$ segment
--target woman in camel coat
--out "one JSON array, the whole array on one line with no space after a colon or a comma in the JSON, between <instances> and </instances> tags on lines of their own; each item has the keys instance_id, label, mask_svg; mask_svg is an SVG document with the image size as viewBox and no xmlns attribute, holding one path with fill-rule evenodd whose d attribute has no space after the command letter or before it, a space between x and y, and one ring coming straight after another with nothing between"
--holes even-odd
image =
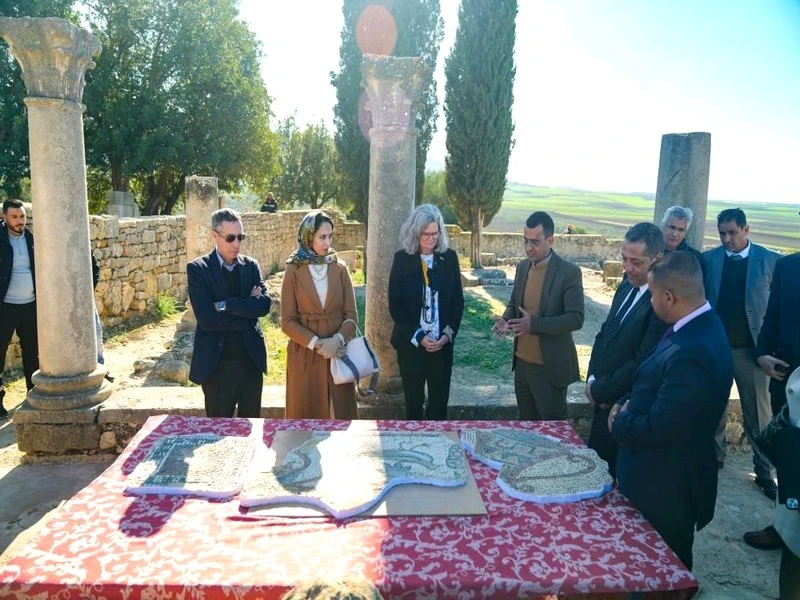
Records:
<instances>
[{"instance_id":1,"label":"woman in camel coat","mask_svg":"<svg viewBox=\"0 0 800 600\"><path fill-rule=\"evenodd\" d=\"M357 312L353 288L347 266L338 260L332 247L333 222L323 211L312 211L303 218L298 231L298 248L287 260L281 294L281 328L288 337L286 383L286 418L311 419L357 419L357 408L354 383L335 385L330 373L330 359L343 354L346 343L356 332Z\"/></svg>"}]
</instances>

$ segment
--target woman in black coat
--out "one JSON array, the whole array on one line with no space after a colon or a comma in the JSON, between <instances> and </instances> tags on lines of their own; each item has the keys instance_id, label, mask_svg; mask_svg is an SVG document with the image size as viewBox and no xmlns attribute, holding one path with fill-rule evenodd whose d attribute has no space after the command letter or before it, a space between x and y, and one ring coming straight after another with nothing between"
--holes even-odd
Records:
<instances>
[{"instance_id":1,"label":"woman in black coat","mask_svg":"<svg viewBox=\"0 0 800 600\"><path fill-rule=\"evenodd\" d=\"M395 254L389 281L389 310L394 323L391 342L397 352L405 399L407 419L446 420L453 360L453 344L463 315L464 301L457 254L449 246L441 213L434 205L426 204L417 207L403 225L400 234L402 249ZM426 383L428 391L427 409L423 411Z\"/></svg>"}]
</instances>

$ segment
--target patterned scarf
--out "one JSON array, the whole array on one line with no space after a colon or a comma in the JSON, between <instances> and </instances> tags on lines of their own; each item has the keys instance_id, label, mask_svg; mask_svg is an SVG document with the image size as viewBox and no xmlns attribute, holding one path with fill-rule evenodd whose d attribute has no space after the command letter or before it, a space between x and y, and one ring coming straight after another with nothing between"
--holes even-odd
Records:
<instances>
[{"instance_id":1,"label":"patterned scarf","mask_svg":"<svg viewBox=\"0 0 800 600\"><path fill-rule=\"evenodd\" d=\"M312 248L312 244L314 236L314 223L318 213L326 214L319 210L315 210L306 214L302 220L298 229L297 239L298 247L287 259L286 263L296 264L300 265L305 264L325 264L332 263L337 261L336 251L332 247L328 249L327 255L321 256L317 255Z\"/></svg>"}]
</instances>

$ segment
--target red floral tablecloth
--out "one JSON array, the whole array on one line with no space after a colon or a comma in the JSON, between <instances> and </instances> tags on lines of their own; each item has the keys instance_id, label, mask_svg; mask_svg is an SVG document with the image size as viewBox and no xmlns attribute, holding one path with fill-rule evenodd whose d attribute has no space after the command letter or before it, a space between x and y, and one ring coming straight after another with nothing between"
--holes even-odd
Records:
<instances>
[{"instance_id":1,"label":"red floral tablecloth","mask_svg":"<svg viewBox=\"0 0 800 600\"><path fill-rule=\"evenodd\" d=\"M637 510L616 490L597 500L557 505L535 505L505 495L495 482L497 472L470 458L470 464L487 509L487 516L453 517L404 517L355 519L252 517L239 511L237 500L225 502L174 496L133 497L124 494L125 478L161 435L207 433L246 436L263 428L265 442L270 443L276 430L305 430L346 429L350 423L338 421L239 420L160 416L150 418L117 461L55 514L36 539L0 570L0 598L93 598L277 598L298 582L319 577L363 576L376 583L385 598L503 598L614 594L661 591L652 597L689 598L696 592L697 582ZM380 429L429 431L473 428L520 427L582 443L566 422L422 422L378 421Z\"/></svg>"}]
</instances>

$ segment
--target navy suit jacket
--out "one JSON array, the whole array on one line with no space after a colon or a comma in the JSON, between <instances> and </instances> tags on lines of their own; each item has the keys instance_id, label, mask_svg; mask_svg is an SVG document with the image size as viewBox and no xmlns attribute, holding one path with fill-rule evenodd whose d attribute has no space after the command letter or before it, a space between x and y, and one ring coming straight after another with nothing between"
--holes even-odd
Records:
<instances>
[{"instance_id":1,"label":"navy suit jacket","mask_svg":"<svg viewBox=\"0 0 800 600\"><path fill-rule=\"evenodd\" d=\"M257 367L264 373L267 367L265 343L258 318L268 314L272 300L265 294L260 299L250 295L252 288L257 285L263 285L260 269L256 260L245 256L238 257L241 280L240 294L234 297L228 296L218 257L215 250L187 264L188 292L197 322L189 379L198 384L205 383L219 363L222 355L224 337L230 332L241 332L246 349ZM213 304L222 300L226 301L226 310L218 313Z\"/></svg>"},{"instance_id":2,"label":"navy suit jacket","mask_svg":"<svg viewBox=\"0 0 800 600\"><path fill-rule=\"evenodd\" d=\"M724 327L712 309L702 314L683 326L643 361L636 372L627 410L619 413L612 426L612 435L619 445L616 471L620 490L650 519L665 519L695 523L699 530L712 519L716 497L718 471L714 441L714 433L726 406L732 381L732 357Z\"/></svg>"},{"instance_id":3,"label":"navy suit jacket","mask_svg":"<svg viewBox=\"0 0 800 600\"><path fill-rule=\"evenodd\" d=\"M757 244L750 242L750 248L746 278L745 295L745 305L748 323L754 344L757 340L767 306L772 275L775 264L780 255L775 252ZM717 306L722 276L723 265L726 254L724 245L704 252L703 259L705 267L704 278L705 291L707 300L713 307Z\"/></svg>"},{"instance_id":4,"label":"navy suit jacket","mask_svg":"<svg viewBox=\"0 0 800 600\"><path fill-rule=\"evenodd\" d=\"M592 398L599 404L612 404L630 391L637 368L643 359L651 352L668 326L656 316L652 308L650 290L646 291L630 310L620 326L616 326L616 315L632 288L631 283L625 278L616 291L607 317L595 339L587 373L595 377L591 387Z\"/></svg>"},{"instance_id":5,"label":"navy suit jacket","mask_svg":"<svg viewBox=\"0 0 800 600\"><path fill-rule=\"evenodd\" d=\"M800 252L780 258L776 263L773 273L768 304L762 327L757 341L756 356L774 355L790 364L789 373L800 366L800 263ZM770 379L770 393L784 393L786 382Z\"/></svg>"}]
</instances>

